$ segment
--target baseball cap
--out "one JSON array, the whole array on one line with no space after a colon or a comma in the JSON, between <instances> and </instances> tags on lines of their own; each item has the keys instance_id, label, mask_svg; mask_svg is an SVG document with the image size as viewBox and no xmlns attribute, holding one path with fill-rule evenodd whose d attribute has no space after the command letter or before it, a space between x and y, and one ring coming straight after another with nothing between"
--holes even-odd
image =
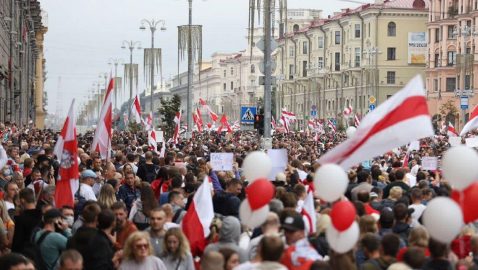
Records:
<instances>
[{"instance_id":1,"label":"baseball cap","mask_svg":"<svg viewBox=\"0 0 478 270\"><path fill-rule=\"evenodd\" d=\"M289 231L294 231L305 230L305 224L301 215L297 214L293 214L285 217L285 218L283 221L282 228Z\"/></svg>"},{"instance_id":2,"label":"baseball cap","mask_svg":"<svg viewBox=\"0 0 478 270\"><path fill-rule=\"evenodd\" d=\"M278 172L275 178L275 181L280 182L286 182L286 176L283 172L279 172L279 174Z\"/></svg>"},{"instance_id":3,"label":"baseball cap","mask_svg":"<svg viewBox=\"0 0 478 270\"><path fill-rule=\"evenodd\" d=\"M59 209L54 208L49 210L44 213L43 218L45 221L48 220L50 220L61 217L61 218L65 218L64 217Z\"/></svg>"},{"instance_id":4,"label":"baseball cap","mask_svg":"<svg viewBox=\"0 0 478 270\"><path fill-rule=\"evenodd\" d=\"M91 170L87 169L88 170L84 170L81 174L81 178L95 178L96 180L97 176L96 173Z\"/></svg>"}]
</instances>

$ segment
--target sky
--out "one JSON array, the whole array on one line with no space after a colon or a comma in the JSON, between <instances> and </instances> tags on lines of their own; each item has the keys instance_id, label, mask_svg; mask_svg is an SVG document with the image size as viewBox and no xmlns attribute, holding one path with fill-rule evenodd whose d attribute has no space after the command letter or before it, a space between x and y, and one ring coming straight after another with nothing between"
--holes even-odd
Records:
<instances>
[{"instance_id":1,"label":"sky","mask_svg":"<svg viewBox=\"0 0 478 270\"><path fill-rule=\"evenodd\" d=\"M40 0L42 9L47 12L48 30L45 37L44 47L46 63L47 79L45 86L48 96L48 112L61 117L66 114L72 99L76 97L77 110L87 99L95 83L99 82L104 88L104 78L99 75L112 72L112 68L108 63L111 58L122 59L129 63L129 50L121 49L122 41L127 40L140 41L144 48L150 47L151 33L149 29L142 32L139 28L141 19L161 19L166 21L167 30L163 32L155 31L155 47L162 47L163 61L163 78L168 79L177 74L177 26L188 24L188 0ZM247 48L248 0L193 0L193 24L203 24L203 59L208 59L215 52L235 52ZM288 0L289 9L296 8L310 8L323 10L323 17L343 8L356 7L358 1L338 0ZM143 84L143 50L135 50L133 54L133 63L139 63L140 90ZM123 66L118 66L118 76L123 76ZM159 77L154 77L157 82Z\"/></svg>"}]
</instances>

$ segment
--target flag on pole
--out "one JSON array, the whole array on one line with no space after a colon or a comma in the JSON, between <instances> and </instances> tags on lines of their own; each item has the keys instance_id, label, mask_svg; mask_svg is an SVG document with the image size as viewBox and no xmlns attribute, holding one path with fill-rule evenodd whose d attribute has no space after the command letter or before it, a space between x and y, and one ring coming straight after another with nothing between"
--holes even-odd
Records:
<instances>
[{"instance_id":1,"label":"flag on pole","mask_svg":"<svg viewBox=\"0 0 478 270\"><path fill-rule=\"evenodd\" d=\"M201 134L202 130L202 124L200 119L197 113L193 112L192 115L193 113L193 121L197 127L199 133L200 132Z\"/></svg>"},{"instance_id":2,"label":"flag on pole","mask_svg":"<svg viewBox=\"0 0 478 270\"><path fill-rule=\"evenodd\" d=\"M180 126L181 116L181 112L177 112L175 117L174 120L175 124L176 124L173 137L173 141L176 145L178 143L179 135Z\"/></svg>"},{"instance_id":3,"label":"flag on pole","mask_svg":"<svg viewBox=\"0 0 478 270\"><path fill-rule=\"evenodd\" d=\"M131 108L132 119L138 124L140 124L142 123L142 119L141 114L142 114L141 109L140 100L138 95L136 95L132 105Z\"/></svg>"},{"instance_id":4,"label":"flag on pole","mask_svg":"<svg viewBox=\"0 0 478 270\"><path fill-rule=\"evenodd\" d=\"M223 128L227 128L227 132L229 133L233 132L232 131L230 124L228 122L227 118L225 114L223 114L220 121L221 125L219 127L217 131L217 133L221 133Z\"/></svg>"},{"instance_id":5,"label":"flag on pole","mask_svg":"<svg viewBox=\"0 0 478 270\"><path fill-rule=\"evenodd\" d=\"M145 127L147 131L149 131L153 129L154 128L153 125L153 116L151 111L147 116L146 120L144 122Z\"/></svg>"},{"instance_id":6,"label":"flag on pole","mask_svg":"<svg viewBox=\"0 0 478 270\"><path fill-rule=\"evenodd\" d=\"M148 144L151 150L155 152L157 152L157 144L156 131L154 130L150 130L152 131L148 131Z\"/></svg>"},{"instance_id":7,"label":"flag on pole","mask_svg":"<svg viewBox=\"0 0 478 270\"><path fill-rule=\"evenodd\" d=\"M334 122L330 119L328 119L327 124L327 125L332 132L335 133L336 133L336 127Z\"/></svg>"},{"instance_id":8,"label":"flag on pole","mask_svg":"<svg viewBox=\"0 0 478 270\"><path fill-rule=\"evenodd\" d=\"M113 79L110 79L107 90L105 98L103 105L101 109L100 117L96 128L94 137L93 142L91 146L91 151L99 152L102 159L109 159L110 155L111 144L112 134L112 93L114 84Z\"/></svg>"},{"instance_id":9,"label":"flag on pole","mask_svg":"<svg viewBox=\"0 0 478 270\"><path fill-rule=\"evenodd\" d=\"M465 125L462 130L460 134L460 136L464 136L466 133L478 128L478 105L476 105L472 111L470 115L470 119L469 120Z\"/></svg>"},{"instance_id":10,"label":"flag on pole","mask_svg":"<svg viewBox=\"0 0 478 270\"><path fill-rule=\"evenodd\" d=\"M54 153L60 162L60 165L57 182L55 188L55 206L59 208L66 206L74 207L74 195L79 186L78 151L76 132L76 121L74 109L74 99L70 106L69 112L55 146L54 149Z\"/></svg>"},{"instance_id":11,"label":"flag on pole","mask_svg":"<svg viewBox=\"0 0 478 270\"><path fill-rule=\"evenodd\" d=\"M322 164L336 163L346 170L356 164L381 154L395 147L403 145L415 140L433 135L434 133L427 105L422 78L418 75L411 80L405 87L364 117L354 136L348 139L327 153L317 161Z\"/></svg>"},{"instance_id":12,"label":"flag on pole","mask_svg":"<svg viewBox=\"0 0 478 270\"><path fill-rule=\"evenodd\" d=\"M305 221L306 226L309 230L309 234L311 234L315 233L317 229L315 224L317 223L317 218L314 204L313 191L309 190L307 194L306 198L304 201L303 207L301 213L303 216L306 222Z\"/></svg>"},{"instance_id":13,"label":"flag on pole","mask_svg":"<svg viewBox=\"0 0 478 270\"><path fill-rule=\"evenodd\" d=\"M355 127L358 127L360 124L360 120L357 114L355 114L354 119L354 123Z\"/></svg>"},{"instance_id":14,"label":"flag on pole","mask_svg":"<svg viewBox=\"0 0 478 270\"><path fill-rule=\"evenodd\" d=\"M214 212L211 192L212 188L207 176L206 176L203 182L194 195L193 200L186 212L181 225L183 231L189 241L192 255L196 256L202 253L207 243L206 238L210 235L210 230L209 228L214 217Z\"/></svg>"},{"instance_id":15,"label":"flag on pole","mask_svg":"<svg viewBox=\"0 0 478 270\"><path fill-rule=\"evenodd\" d=\"M202 131L202 127L204 126L204 124L201 113L199 106L196 111L197 111L197 116L199 124L200 122L201 128Z\"/></svg>"},{"instance_id":16,"label":"flag on pole","mask_svg":"<svg viewBox=\"0 0 478 270\"><path fill-rule=\"evenodd\" d=\"M458 134L455 129L451 122L448 122L447 135L450 137L457 137L458 135Z\"/></svg>"},{"instance_id":17,"label":"flag on pole","mask_svg":"<svg viewBox=\"0 0 478 270\"><path fill-rule=\"evenodd\" d=\"M215 113L213 111L210 107L211 106L207 105L206 101L201 98L199 98L199 102L203 108L205 108L207 110L212 121L215 122L218 120L218 115Z\"/></svg>"},{"instance_id":18,"label":"flag on pole","mask_svg":"<svg viewBox=\"0 0 478 270\"><path fill-rule=\"evenodd\" d=\"M353 111L353 109L351 105L347 106L345 109L344 107L343 115L347 117L351 115Z\"/></svg>"}]
</instances>

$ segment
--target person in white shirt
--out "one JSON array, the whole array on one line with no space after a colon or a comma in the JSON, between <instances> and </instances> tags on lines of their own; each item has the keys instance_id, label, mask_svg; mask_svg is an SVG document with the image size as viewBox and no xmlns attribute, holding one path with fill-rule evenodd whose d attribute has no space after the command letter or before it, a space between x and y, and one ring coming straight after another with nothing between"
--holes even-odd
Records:
<instances>
[{"instance_id":1,"label":"person in white shirt","mask_svg":"<svg viewBox=\"0 0 478 270\"><path fill-rule=\"evenodd\" d=\"M97 199L94 192L92 188L96 181L97 175L96 173L91 170L84 170L81 174L81 178L79 190L79 195L82 196L86 200L90 200L97 201Z\"/></svg>"},{"instance_id":2,"label":"person in white shirt","mask_svg":"<svg viewBox=\"0 0 478 270\"><path fill-rule=\"evenodd\" d=\"M411 190L411 195L412 203L409 207L410 209L414 209L413 213L411 214L412 220L411 227L416 227L420 225L419 220L423 213L426 208L426 206L422 204L422 199L423 195L422 194L422 190L418 189L419 188L415 188Z\"/></svg>"}]
</instances>

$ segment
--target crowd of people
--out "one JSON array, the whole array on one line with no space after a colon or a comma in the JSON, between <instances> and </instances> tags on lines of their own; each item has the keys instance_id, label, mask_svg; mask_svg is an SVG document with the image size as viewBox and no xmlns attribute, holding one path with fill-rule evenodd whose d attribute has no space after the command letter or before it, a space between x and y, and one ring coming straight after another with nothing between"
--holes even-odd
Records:
<instances>
[{"instance_id":1,"label":"crowd of people","mask_svg":"<svg viewBox=\"0 0 478 270\"><path fill-rule=\"evenodd\" d=\"M330 212L332 205L315 196L316 232L312 233L307 228L302 209L308 191L313 189L313 176L319 165L316 160L324 153L346 139L345 132L327 132L318 137L309 133L274 134L273 148L288 150L288 165L284 172L280 172L271 180L275 188L274 198L269 203L270 211L265 222L257 228L250 228L240 223L239 206L245 198L245 191L250 179L245 179L240 167L247 154L261 148L256 135L251 132L237 132L226 135L214 132L197 134L190 140L183 139L177 144L168 144L164 157L160 157L158 149L150 149L146 134L117 131L113 134L111 159L105 160L89 149L94 135L90 132L78 136L80 183L73 206L55 206L55 187L60 162L52 153L58 135L55 131L21 128L8 123L0 125L1 137L8 161L0 171L0 269L59 269L63 270L100 269L216 270L277 269L303 270L307 269L362 269L366 270L397 269L478 269L478 234L473 224L468 224L452 243L442 243L431 238L420 220L429 200L437 196L450 196L452 189L441 176L440 170L426 171L421 168L421 158L427 156L440 157L449 146L447 135L441 135L421 140L418 149L411 151L406 147L393 149L379 157L359 164L348 171L349 185L342 199L350 201L355 205L360 232L360 237L354 249L345 253L339 253L331 249L324 233L331 224ZM192 251L181 226L196 191L204 179L210 179L213 187L213 205L215 214L205 248ZM210 153L227 152L234 154L234 166L232 171L214 171L209 161ZM447 222L446 212L442 222Z\"/></svg>"}]
</instances>

